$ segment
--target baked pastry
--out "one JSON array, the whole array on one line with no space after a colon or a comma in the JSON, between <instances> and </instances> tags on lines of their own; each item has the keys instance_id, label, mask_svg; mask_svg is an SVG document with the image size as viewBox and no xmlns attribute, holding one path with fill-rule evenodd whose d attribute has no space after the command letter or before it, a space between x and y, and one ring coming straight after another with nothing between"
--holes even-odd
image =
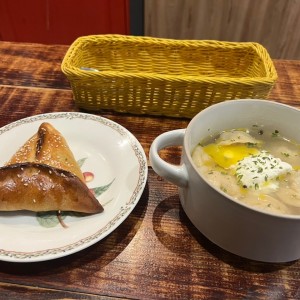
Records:
<instances>
[{"instance_id":1,"label":"baked pastry","mask_svg":"<svg viewBox=\"0 0 300 300\"><path fill-rule=\"evenodd\" d=\"M44 122L39 126L37 133L28 140L12 157L7 163L6 165L9 165L17 163L32 162L45 164L50 166L68 171L74 174L78 177L84 182L84 177L75 159L73 154L68 145L65 139L60 132L55 129L50 123Z\"/></svg>"},{"instance_id":2,"label":"baked pastry","mask_svg":"<svg viewBox=\"0 0 300 300\"><path fill-rule=\"evenodd\" d=\"M4 167L0 168L0 211L30 210L31 211L73 211L87 213L98 213L103 211L103 207L88 188L84 182L84 177L64 137L50 123L43 123L39 128L37 133L28 140L12 157Z\"/></svg>"}]
</instances>

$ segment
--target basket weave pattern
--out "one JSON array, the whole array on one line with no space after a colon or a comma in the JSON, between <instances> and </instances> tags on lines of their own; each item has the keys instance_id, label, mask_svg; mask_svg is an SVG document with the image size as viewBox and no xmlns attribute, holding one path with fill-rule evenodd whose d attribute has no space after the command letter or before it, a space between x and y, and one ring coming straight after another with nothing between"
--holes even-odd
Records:
<instances>
[{"instance_id":1,"label":"basket weave pattern","mask_svg":"<svg viewBox=\"0 0 300 300\"><path fill-rule=\"evenodd\" d=\"M93 111L108 109L121 112L191 118L200 111L210 105L225 100L250 98L263 99L267 97L277 78L277 73L266 49L256 43L242 43L211 41L183 40L175 40L145 37L139 37L115 35L96 35L79 37L68 50L62 63L62 70L69 80L72 88L76 104L81 108Z\"/></svg>"}]
</instances>

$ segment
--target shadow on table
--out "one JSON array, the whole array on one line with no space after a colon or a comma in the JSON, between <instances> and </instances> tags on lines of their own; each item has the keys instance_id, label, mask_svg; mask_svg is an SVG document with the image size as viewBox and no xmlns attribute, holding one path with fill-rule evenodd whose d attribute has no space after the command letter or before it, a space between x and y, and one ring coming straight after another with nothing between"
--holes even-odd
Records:
<instances>
[{"instance_id":1,"label":"shadow on table","mask_svg":"<svg viewBox=\"0 0 300 300\"><path fill-rule=\"evenodd\" d=\"M64 257L42 262L24 263L16 263L0 261L0 272L15 275L43 275L58 274L66 271L66 266L68 266L68 270L76 268L87 268L91 271L98 271L116 258L127 246L136 234L144 217L148 203L149 193L148 182L138 203L129 216L125 219L123 223L110 234L102 240L91 246L74 254Z\"/></svg>"},{"instance_id":2,"label":"shadow on table","mask_svg":"<svg viewBox=\"0 0 300 300\"><path fill-rule=\"evenodd\" d=\"M193 225L185 213L180 203L179 196L177 195L165 199L158 204L153 214L153 224L155 233L162 244L171 251L182 256L187 255L188 247L193 241L191 241L191 236L208 252L213 256L227 264L239 269L250 272L256 272L267 273L283 269L294 264L296 262L280 263L266 263L243 258L224 250L211 242ZM170 214L171 210L177 210L177 214L179 214L178 224L176 226L177 235L172 235L166 232L162 223L167 214Z\"/></svg>"}]
</instances>

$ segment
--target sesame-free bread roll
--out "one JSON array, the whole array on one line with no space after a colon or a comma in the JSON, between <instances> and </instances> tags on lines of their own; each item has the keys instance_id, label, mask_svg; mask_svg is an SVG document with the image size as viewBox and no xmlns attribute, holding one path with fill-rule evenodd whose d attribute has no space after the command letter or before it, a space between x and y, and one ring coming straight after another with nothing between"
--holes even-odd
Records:
<instances>
[{"instance_id":1,"label":"sesame-free bread roll","mask_svg":"<svg viewBox=\"0 0 300 300\"><path fill-rule=\"evenodd\" d=\"M64 137L50 123L44 123L39 126L38 132L27 141L12 157L4 167L0 168L0 211L14 211L19 210L42 211L73 211L87 213L98 213L103 211L103 207L88 188L84 182L84 177Z\"/></svg>"}]
</instances>

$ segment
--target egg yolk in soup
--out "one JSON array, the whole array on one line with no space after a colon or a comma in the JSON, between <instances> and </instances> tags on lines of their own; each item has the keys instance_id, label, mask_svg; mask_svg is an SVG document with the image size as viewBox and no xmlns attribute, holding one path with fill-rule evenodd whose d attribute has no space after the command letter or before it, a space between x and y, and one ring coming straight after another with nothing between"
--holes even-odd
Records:
<instances>
[{"instance_id":1,"label":"egg yolk in soup","mask_svg":"<svg viewBox=\"0 0 300 300\"><path fill-rule=\"evenodd\" d=\"M220 166L225 169L229 168L231 166L236 164L236 163L244 158L253 154L258 154L259 152L257 148L251 148L246 144L219 145L214 143L213 143L203 147L203 149L207 154L211 156L214 161Z\"/></svg>"},{"instance_id":2,"label":"egg yolk in soup","mask_svg":"<svg viewBox=\"0 0 300 300\"><path fill-rule=\"evenodd\" d=\"M262 127L254 126L252 128L242 129L234 129L222 132L215 136L209 138L197 146L192 153L192 158L198 170L212 185L245 204L260 209L275 213L290 214L300 214L300 145L282 136L278 130L267 130Z\"/></svg>"}]
</instances>

